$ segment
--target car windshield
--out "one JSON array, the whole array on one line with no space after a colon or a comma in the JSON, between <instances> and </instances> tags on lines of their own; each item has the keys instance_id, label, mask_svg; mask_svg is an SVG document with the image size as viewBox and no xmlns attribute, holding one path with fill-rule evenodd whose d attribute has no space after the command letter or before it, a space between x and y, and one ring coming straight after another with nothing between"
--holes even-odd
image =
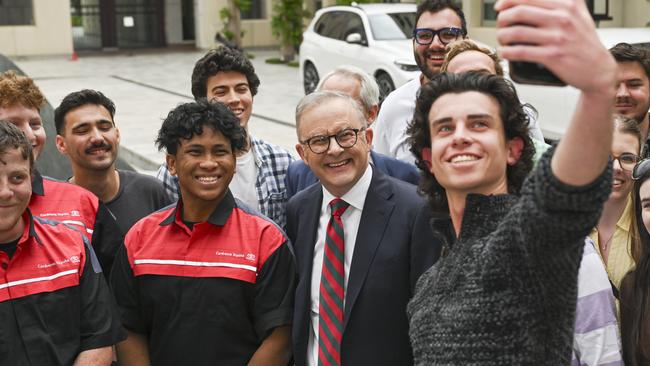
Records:
<instances>
[{"instance_id":1,"label":"car windshield","mask_svg":"<svg viewBox=\"0 0 650 366\"><path fill-rule=\"evenodd\" d=\"M415 12L408 12L406 13L372 14L368 16L369 21L372 34L375 40L401 40L411 38L415 20Z\"/></svg>"}]
</instances>

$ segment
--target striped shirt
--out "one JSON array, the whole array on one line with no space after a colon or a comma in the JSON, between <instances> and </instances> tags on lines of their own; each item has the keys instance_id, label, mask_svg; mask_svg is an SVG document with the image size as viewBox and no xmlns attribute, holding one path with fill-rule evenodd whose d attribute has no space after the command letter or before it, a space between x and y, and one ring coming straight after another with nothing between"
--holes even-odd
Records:
<instances>
[{"instance_id":1,"label":"striped shirt","mask_svg":"<svg viewBox=\"0 0 650 366\"><path fill-rule=\"evenodd\" d=\"M603 263L595 249L592 239L586 238L583 255L578 276L578 294L574 335L572 366L623 365L620 340L616 314L615 301L610 283Z\"/></svg>"}]
</instances>

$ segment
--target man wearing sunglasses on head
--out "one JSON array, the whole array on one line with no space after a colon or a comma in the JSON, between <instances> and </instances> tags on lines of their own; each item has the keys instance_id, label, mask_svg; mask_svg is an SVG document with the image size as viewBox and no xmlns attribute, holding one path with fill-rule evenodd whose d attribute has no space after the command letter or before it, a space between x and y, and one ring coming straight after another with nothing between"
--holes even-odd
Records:
<instances>
[{"instance_id":1,"label":"man wearing sunglasses on head","mask_svg":"<svg viewBox=\"0 0 650 366\"><path fill-rule=\"evenodd\" d=\"M425 83L440 72L446 53L446 45L454 41L466 38L467 30L465 17L460 7L450 0L426 0L417 7L413 37L414 57L418 66L422 73L419 78L415 78L394 91L384 99L377 119L373 127L375 134L374 150L378 152L407 162L414 163L414 158L409 151L406 134L406 128L412 118L415 108L416 94L421 85Z\"/></svg>"}]
</instances>

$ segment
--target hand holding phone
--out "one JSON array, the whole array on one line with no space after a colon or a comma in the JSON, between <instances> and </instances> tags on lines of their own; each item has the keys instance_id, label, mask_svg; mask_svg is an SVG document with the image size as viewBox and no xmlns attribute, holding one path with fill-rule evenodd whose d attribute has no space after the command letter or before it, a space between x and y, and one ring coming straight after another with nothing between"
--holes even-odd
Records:
<instances>
[{"instance_id":1,"label":"hand holding phone","mask_svg":"<svg viewBox=\"0 0 650 366\"><path fill-rule=\"evenodd\" d=\"M517 83L538 85L561 86L566 86L566 84L542 64L532 62L512 61L509 64L509 74L511 79Z\"/></svg>"},{"instance_id":2,"label":"hand holding phone","mask_svg":"<svg viewBox=\"0 0 650 366\"><path fill-rule=\"evenodd\" d=\"M501 56L511 62L510 76L514 81L549 85L571 85L583 91L593 91L602 88L608 83L611 63L609 52L604 48L595 31L595 25L584 0L499 0L495 5L495 10L499 13L497 17L497 37L501 46L498 50Z\"/></svg>"}]
</instances>

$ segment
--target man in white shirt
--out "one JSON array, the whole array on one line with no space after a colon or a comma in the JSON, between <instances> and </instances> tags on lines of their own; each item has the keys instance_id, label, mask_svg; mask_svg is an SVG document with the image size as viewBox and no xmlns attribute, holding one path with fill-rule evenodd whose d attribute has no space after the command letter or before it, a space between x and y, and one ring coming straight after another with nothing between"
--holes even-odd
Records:
<instances>
[{"instance_id":1,"label":"man in white shirt","mask_svg":"<svg viewBox=\"0 0 650 366\"><path fill-rule=\"evenodd\" d=\"M296 121L299 144L295 146L302 159L321 182L297 193L287 204L287 233L294 247L298 269L299 282L295 297L293 333L294 360L297 366L314 365L409 365L413 363L406 316L406 305L413 293L416 281L439 257L441 247L431 231L429 210L414 186L383 174L368 163L373 134L358 103L348 95L336 92L317 92L304 97L297 107Z\"/></svg>"},{"instance_id":2,"label":"man in white shirt","mask_svg":"<svg viewBox=\"0 0 650 366\"><path fill-rule=\"evenodd\" d=\"M414 57L422 73L419 78L415 78L389 94L383 102L377 119L373 127L375 131L374 151L414 164L415 160L409 150L410 146L407 142L406 129L412 118L415 108L416 94L421 85L425 83L440 72L446 52L446 45L452 42L467 37L466 20L460 7L450 0L425 0L417 8L413 38Z\"/></svg>"}]
</instances>

